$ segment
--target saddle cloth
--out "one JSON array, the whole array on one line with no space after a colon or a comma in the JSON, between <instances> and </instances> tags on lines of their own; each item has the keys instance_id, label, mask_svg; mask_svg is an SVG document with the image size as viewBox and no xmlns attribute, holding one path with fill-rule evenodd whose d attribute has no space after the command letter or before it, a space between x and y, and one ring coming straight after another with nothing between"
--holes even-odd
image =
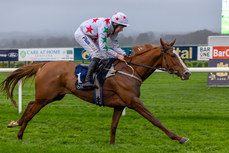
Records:
<instances>
[{"instance_id":1,"label":"saddle cloth","mask_svg":"<svg viewBox=\"0 0 229 153\"><path fill-rule=\"evenodd\" d=\"M75 71L75 75L77 79L76 84L75 82L76 88L76 89L83 90L94 90L95 105L96 104L100 106L103 106L102 91L102 87L104 82L106 78L112 75L111 73L108 73L108 71L112 66L113 62L117 59L113 58L108 58L110 59L101 60L99 63L98 67L96 71L91 78L91 82L92 82L99 87L98 89L94 88L83 88L82 85L85 81L85 79L88 69L88 65L84 64L80 64L76 66Z\"/></svg>"}]
</instances>

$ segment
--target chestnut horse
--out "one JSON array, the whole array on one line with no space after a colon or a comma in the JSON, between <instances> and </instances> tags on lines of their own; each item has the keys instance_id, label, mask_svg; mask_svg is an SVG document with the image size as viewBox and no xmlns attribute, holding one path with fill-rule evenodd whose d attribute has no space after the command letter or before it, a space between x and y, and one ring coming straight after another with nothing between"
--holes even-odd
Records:
<instances>
[{"instance_id":1,"label":"chestnut horse","mask_svg":"<svg viewBox=\"0 0 229 153\"><path fill-rule=\"evenodd\" d=\"M176 52L174 51L173 47L175 40L171 43L165 42L160 38L161 46L156 46L149 44L145 44L141 46L133 46L134 56L124 58L127 62L116 60L114 64L114 69L124 72L126 74L117 73L113 76L106 79L103 86L103 96L104 106L113 107L114 109L111 129L110 144L115 144L115 139L116 129L121 115L124 108L127 107L134 110L140 114L154 125L161 129L170 139L177 140L182 144L189 140L188 139L177 135L173 133L169 130L147 109L139 98L140 94L140 87L143 81L147 78L157 69L161 69L178 76L183 80L187 80L191 74ZM65 61L58 61L56 62L49 62L23 66L11 73L1 84L2 91L6 91L7 97L11 99L12 103L16 106L16 103L13 97L13 90L18 81L23 78L27 79L35 75L35 100L30 102L27 107L22 116L18 121L9 123L7 127L21 126L17 139L22 140L24 131L29 121L46 105L54 101L62 99L66 94L73 94L87 102L94 103L93 91L78 90L75 85L76 79L74 71L77 64ZM129 66L125 66L128 62Z\"/></svg>"}]
</instances>

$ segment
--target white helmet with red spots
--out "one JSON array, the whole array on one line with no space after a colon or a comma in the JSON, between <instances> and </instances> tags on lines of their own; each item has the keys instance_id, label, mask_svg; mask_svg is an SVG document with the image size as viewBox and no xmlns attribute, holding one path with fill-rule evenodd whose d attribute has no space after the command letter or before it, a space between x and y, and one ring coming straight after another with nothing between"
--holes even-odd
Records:
<instances>
[{"instance_id":1,"label":"white helmet with red spots","mask_svg":"<svg viewBox=\"0 0 229 153\"><path fill-rule=\"evenodd\" d=\"M112 17L111 20L111 21L120 25L129 26L127 17L124 13L120 12L115 13Z\"/></svg>"}]
</instances>

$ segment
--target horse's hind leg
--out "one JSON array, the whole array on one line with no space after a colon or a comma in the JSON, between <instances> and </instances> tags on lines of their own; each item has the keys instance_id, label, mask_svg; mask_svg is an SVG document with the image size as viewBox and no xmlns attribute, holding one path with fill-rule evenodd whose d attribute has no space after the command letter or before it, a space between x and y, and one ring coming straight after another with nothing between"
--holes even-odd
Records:
<instances>
[{"instance_id":1,"label":"horse's hind leg","mask_svg":"<svg viewBox=\"0 0 229 153\"><path fill-rule=\"evenodd\" d=\"M31 109L35 101L30 101L27 107L22 116L17 122L19 125L20 126L21 126L24 120L24 118L29 110Z\"/></svg>"},{"instance_id":2,"label":"horse's hind leg","mask_svg":"<svg viewBox=\"0 0 229 153\"><path fill-rule=\"evenodd\" d=\"M23 114L19 120L15 122L13 120L12 122L8 124L8 128L19 126L21 126L24 120L24 118L29 110L30 110L33 105L35 101L30 101L28 105Z\"/></svg>"},{"instance_id":3,"label":"horse's hind leg","mask_svg":"<svg viewBox=\"0 0 229 153\"><path fill-rule=\"evenodd\" d=\"M23 114L19 120L15 122L16 121L11 121L8 125L7 127L10 128L18 126L21 126L23 122L24 118L28 111L29 109L30 111L30 109L34 103L34 101L30 101L26 109Z\"/></svg>"},{"instance_id":4,"label":"horse's hind leg","mask_svg":"<svg viewBox=\"0 0 229 153\"><path fill-rule=\"evenodd\" d=\"M48 103L39 103L35 101L30 108L26 111L25 112L23 115L24 115L23 120L22 118L21 128L18 134L18 139L21 140L23 136L24 131L29 121L40 111L42 107L43 107Z\"/></svg>"}]
</instances>

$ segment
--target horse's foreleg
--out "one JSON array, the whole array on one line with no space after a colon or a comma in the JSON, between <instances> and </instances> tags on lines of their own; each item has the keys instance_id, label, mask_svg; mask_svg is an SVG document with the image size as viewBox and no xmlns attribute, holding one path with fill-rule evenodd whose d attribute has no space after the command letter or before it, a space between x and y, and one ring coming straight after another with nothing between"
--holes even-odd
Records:
<instances>
[{"instance_id":1,"label":"horse's foreleg","mask_svg":"<svg viewBox=\"0 0 229 153\"><path fill-rule=\"evenodd\" d=\"M124 108L125 107L115 107L114 109L112 121L111 128L111 129L110 144L114 145L115 143L115 137L116 131L120 117Z\"/></svg>"},{"instance_id":2,"label":"horse's foreleg","mask_svg":"<svg viewBox=\"0 0 229 153\"><path fill-rule=\"evenodd\" d=\"M134 109L136 111L148 120L154 125L161 129L164 132L172 139L177 140L182 144L189 140L189 139L179 136L175 134L170 131L155 117L144 105L138 97L134 97L136 98L133 98L130 108Z\"/></svg>"},{"instance_id":3,"label":"horse's foreleg","mask_svg":"<svg viewBox=\"0 0 229 153\"><path fill-rule=\"evenodd\" d=\"M21 127L20 131L18 133L18 139L21 140L22 140L23 134L26 127L28 123L35 115L36 114L41 110L41 108L45 106L46 105L40 104L38 104L34 103L30 109L31 110L28 110L24 117Z\"/></svg>"}]
</instances>

